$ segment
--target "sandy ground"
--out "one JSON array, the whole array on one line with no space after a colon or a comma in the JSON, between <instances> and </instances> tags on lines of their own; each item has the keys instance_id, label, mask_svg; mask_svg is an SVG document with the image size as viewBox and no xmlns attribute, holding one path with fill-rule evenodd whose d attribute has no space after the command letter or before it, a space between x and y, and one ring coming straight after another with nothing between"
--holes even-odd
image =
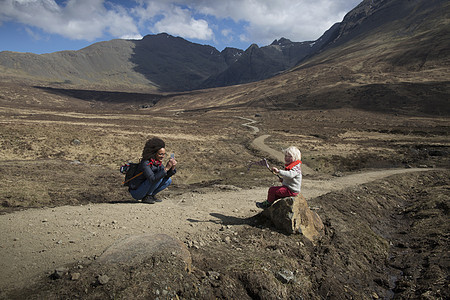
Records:
<instances>
[{"instance_id":1,"label":"sandy ground","mask_svg":"<svg viewBox=\"0 0 450 300\"><path fill-rule=\"evenodd\" d=\"M39 277L51 273L55 268L68 264L77 263L84 264L98 256L109 246L117 240L126 236L147 233L165 233L187 242L208 237L210 233L220 231L224 221L234 220L235 226L239 226L239 221L255 215L260 210L255 207L255 202L265 199L267 188L259 188L243 190L230 186L217 186L209 192L195 191L168 199L153 205L137 203L101 204L78 206L65 206L53 208L31 209L10 214L0 215L0 226L2 233L0 237L0 254L1 260L0 287L3 291L27 285ZM312 180L304 179L302 187L304 197L310 199L329 192L347 188L399 173L423 171L428 169L392 169L357 174L325 180Z\"/></svg>"}]
</instances>

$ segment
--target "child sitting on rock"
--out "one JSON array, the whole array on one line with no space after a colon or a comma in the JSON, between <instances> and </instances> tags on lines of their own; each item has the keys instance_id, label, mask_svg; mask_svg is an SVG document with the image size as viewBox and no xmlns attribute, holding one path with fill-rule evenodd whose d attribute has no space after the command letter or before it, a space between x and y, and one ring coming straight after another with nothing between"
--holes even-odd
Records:
<instances>
[{"instance_id":1,"label":"child sitting on rock","mask_svg":"<svg viewBox=\"0 0 450 300\"><path fill-rule=\"evenodd\" d=\"M270 206L278 199L288 197L292 197L296 196L300 193L301 189L302 174L301 169L301 153L299 149L293 146L283 150L285 157L285 170L280 170L275 167L272 168L272 173L281 175L280 182L283 184L280 186L273 186L269 188L268 193L267 200L263 202L256 202L256 207L265 209Z\"/></svg>"}]
</instances>

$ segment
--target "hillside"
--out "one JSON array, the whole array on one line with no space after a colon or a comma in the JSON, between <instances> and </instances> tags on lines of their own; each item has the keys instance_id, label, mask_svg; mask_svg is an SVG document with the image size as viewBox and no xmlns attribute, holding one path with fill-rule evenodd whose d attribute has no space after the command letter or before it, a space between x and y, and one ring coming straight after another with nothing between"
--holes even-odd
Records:
<instances>
[{"instance_id":1,"label":"hillside","mask_svg":"<svg viewBox=\"0 0 450 300\"><path fill-rule=\"evenodd\" d=\"M201 88L235 85L263 80L287 71L293 67L310 70L306 80L313 79L320 82L318 86L312 86L315 91L323 85L351 81L352 85L373 85L391 83L400 84L400 89L409 89L403 86L402 82L436 82L438 90L447 89L449 58L449 1L435 0L429 1L419 0L411 1L387 0L377 1L365 0L346 15L342 22L335 24L316 41L295 42L282 38L267 46L252 45L246 50L227 48L220 52L211 46L192 43L180 38L165 34L149 35L140 40L115 40L98 43L77 51L67 51L38 55L30 53L16 53L5 51L0 53L1 80L8 82L24 82L57 88L110 90L115 91L184 91ZM370 93L378 86L370 86L353 92L361 94ZM300 85L309 90L310 85L300 77ZM326 78L320 74L324 70L335 77ZM321 66L317 71L314 66Z\"/></svg>"},{"instance_id":2,"label":"hillside","mask_svg":"<svg viewBox=\"0 0 450 300\"><path fill-rule=\"evenodd\" d=\"M6 51L0 53L0 69L2 73L0 78L4 81L36 82L40 84L54 87L85 88L112 90L179 91L191 90L209 85L213 87L254 81L270 77L277 73L295 65L299 58L305 56L302 51L300 55L292 50L297 48L296 44L284 39L280 39L280 45L272 45L258 49L258 53L253 53L254 45L245 52L239 49L227 48L220 52L211 46L195 44L178 37L174 37L167 34L146 35L142 40L115 40L97 43L77 51L64 51L39 55L31 53L17 53ZM213 77L225 71L233 65L234 72L243 72L247 74L230 81ZM250 72L244 69L255 69L259 72ZM249 59L254 61L248 64ZM288 50L282 49L286 46Z\"/></svg>"},{"instance_id":3,"label":"hillside","mask_svg":"<svg viewBox=\"0 0 450 300\"><path fill-rule=\"evenodd\" d=\"M445 1L390 1L378 1L376 6L372 6L370 1L365 1L346 16L341 24L337 24L324 35L328 40L321 45L318 53L304 60L295 67L273 78L246 85L213 90L206 90L191 97L184 95L159 103L177 109L217 109L229 107L260 107L280 109L342 108L350 107L368 110L413 114L417 112L438 115L448 115L450 111L448 100L450 96L450 37L448 28L450 28L450 4ZM388 13L396 10L398 14Z\"/></svg>"}]
</instances>

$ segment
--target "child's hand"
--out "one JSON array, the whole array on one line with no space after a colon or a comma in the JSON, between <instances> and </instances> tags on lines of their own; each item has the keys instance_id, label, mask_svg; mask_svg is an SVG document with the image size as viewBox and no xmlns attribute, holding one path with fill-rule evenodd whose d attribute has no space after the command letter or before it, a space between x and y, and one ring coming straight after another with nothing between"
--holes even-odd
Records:
<instances>
[{"instance_id":1,"label":"child's hand","mask_svg":"<svg viewBox=\"0 0 450 300\"><path fill-rule=\"evenodd\" d=\"M279 173L279 169L278 169L275 167L273 167L272 170L272 172L278 174Z\"/></svg>"}]
</instances>

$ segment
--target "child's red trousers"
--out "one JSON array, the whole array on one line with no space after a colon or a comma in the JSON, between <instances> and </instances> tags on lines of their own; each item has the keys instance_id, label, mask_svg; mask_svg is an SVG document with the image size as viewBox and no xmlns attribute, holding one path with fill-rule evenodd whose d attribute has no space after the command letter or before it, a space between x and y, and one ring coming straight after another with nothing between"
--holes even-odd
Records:
<instances>
[{"instance_id":1,"label":"child's red trousers","mask_svg":"<svg viewBox=\"0 0 450 300\"><path fill-rule=\"evenodd\" d=\"M292 197L298 195L298 193L296 193L292 192L289 188L283 185L281 186L273 186L269 188L268 193L267 201L271 204L276 200L282 198L288 197Z\"/></svg>"}]
</instances>

